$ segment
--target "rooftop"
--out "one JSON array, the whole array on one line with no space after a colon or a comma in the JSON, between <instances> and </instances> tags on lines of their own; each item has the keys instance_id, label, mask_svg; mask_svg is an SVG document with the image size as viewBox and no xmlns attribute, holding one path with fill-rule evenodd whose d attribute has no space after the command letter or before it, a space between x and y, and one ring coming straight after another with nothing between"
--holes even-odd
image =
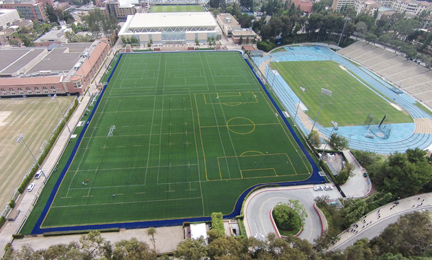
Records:
<instances>
[{"instance_id":1,"label":"rooftop","mask_svg":"<svg viewBox=\"0 0 432 260\"><path fill-rule=\"evenodd\" d=\"M0 71L0 75L5 76L13 76L21 73L25 75L30 76L41 71L49 71L61 73L64 72L69 72L79 60L84 51L88 49L92 44L90 41L85 43L75 43L63 44L52 50L48 51L46 47L33 47L14 49L15 48L7 49L0 49Z\"/></svg>"},{"instance_id":2,"label":"rooftop","mask_svg":"<svg viewBox=\"0 0 432 260\"><path fill-rule=\"evenodd\" d=\"M160 28L181 27L204 26L217 26L216 22L211 13L207 12L171 12L169 13L136 13L133 17L129 24L129 29L140 28Z\"/></svg>"}]
</instances>

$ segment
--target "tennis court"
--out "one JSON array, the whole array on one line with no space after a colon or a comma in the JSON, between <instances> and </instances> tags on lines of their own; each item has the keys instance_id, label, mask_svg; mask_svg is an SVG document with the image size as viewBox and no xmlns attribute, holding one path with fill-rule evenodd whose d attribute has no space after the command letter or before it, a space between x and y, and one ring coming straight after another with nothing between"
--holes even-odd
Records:
<instances>
[{"instance_id":1,"label":"tennis court","mask_svg":"<svg viewBox=\"0 0 432 260\"><path fill-rule=\"evenodd\" d=\"M310 158L306 157L280 116L280 112L274 107L240 53L236 52L196 52L192 53L167 53L123 54L91 120L70 166L62 169L65 174L58 189L54 188L52 204L48 199L46 215L42 212L37 229L41 230L56 227L63 227L200 217L209 216L212 212L220 211L226 214L232 213L237 201L244 191L258 184L302 181L308 179L316 167L310 164Z\"/></svg>"}]
</instances>

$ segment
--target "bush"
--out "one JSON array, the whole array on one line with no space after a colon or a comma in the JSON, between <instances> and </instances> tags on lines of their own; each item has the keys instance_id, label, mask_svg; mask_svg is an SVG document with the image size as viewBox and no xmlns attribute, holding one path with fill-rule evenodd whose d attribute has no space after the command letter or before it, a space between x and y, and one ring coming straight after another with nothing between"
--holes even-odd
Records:
<instances>
[{"instance_id":1,"label":"bush","mask_svg":"<svg viewBox=\"0 0 432 260\"><path fill-rule=\"evenodd\" d=\"M277 44L275 44L271 42L265 41L266 42L262 41L258 41L260 42L257 42L257 45L258 49L262 50L266 52L268 52L277 46L275 45Z\"/></svg>"},{"instance_id":2,"label":"bush","mask_svg":"<svg viewBox=\"0 0 432 260\"><path fill-rule=\"evenodd\" d=\"M87 234L94 230L73 230L71 231L67 231L49 232L43 233L43 235L44 237L53 236L74 235L81 234ZM101 233L108 232L118 232L121 230L118 228L107 228L109 229L106 229L96 230Z\"/></svg>"},{"instance_id":3,"label":"bush","mask_svg":"<svg viewBox=\"0 0 432 260\"><path fill-rule=\"evenodd\" d=\"M220 212L214 212L211 214L212 224L212 230L216 230L219 231L220 235L224 235L225 233L224 225L223 220L223 214Z\"/></svg>"},{"instance_id":4,"label":"bush","mask_svg":"<svg viewBox=\"0 0 432 260\"><path fill-rule=\"evenodd\" d=\"M0 229L6 221L5 217L1 216L3 217L0 217Z\"/></svg>"},{"instance_id":5,"label":"bush","mask_svg":"<svg viewBox=\"0 0 432 260\"><path fill-rule=\"evenodd\" d=\"M284 230L293 230L301 227L302 223L301 219L299 215L296 211L285 204L278 204L273 210L272 214L278 228Z\"/></svg>"},{"instance_id":6,"label":"bush","mask_svg":"<svg viewBox=\"0 0 432 260\"><path fill-rule=\"evenodd\" d=\"M11 209L15 207L15 201L13 200L12 199L9 203L9 205Z\"/></svg>"}]
</instances>

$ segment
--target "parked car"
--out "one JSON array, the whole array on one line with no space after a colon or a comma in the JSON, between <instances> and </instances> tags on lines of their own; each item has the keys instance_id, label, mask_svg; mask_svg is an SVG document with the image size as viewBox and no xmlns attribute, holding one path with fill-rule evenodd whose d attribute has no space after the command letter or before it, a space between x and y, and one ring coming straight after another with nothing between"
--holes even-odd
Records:
<instances>
[{"instance_id":1,"label":"parked car","mask_svg":"<svg viewBox=\"0 0 432 260\"><path fill-rule=\"evenodd\" d=\"M314 191L323 191L323 187L321 186L315 186L314 189Z\"/></svg>"},{"instance_id":2,"label":"parked car","mask_svg":"<svg viewBox=\"0 0 432 260\"><path fill-rule=\"evenodd\" d=\"M35 179L39 179L40 178L42 174L42 170L38 170L35 175Z\"/></svg>"},{"instance_id":3,"label":"parked car","mask_svg":"<svg viewBox=\"0 0 432 260\"><path fill-rule=\"evenodd\" d=\"M32 183L27 187L27 191L30 192L32 191L35 185L36 184Z\"/></svg>"},{"instance_id":4,"label":"parked car","mask_svg":"<svg viewBox=\"0 0 432 260\"><path fill-rule=\"evenodd\" d=\"M368 175L365 171L363 174L364 177L367 177Z\"/></svg>"},{"instance_id":5,"label":"parked car","mask_svg":"<svg viewBox=\"0 0 432 260\"><path fill-rule=\"evenodd\" d=\"M327 184L324 188L324 190L328 191L329 190L333 190L333 187L328 185Z\"/></svg>"}]
</instances>

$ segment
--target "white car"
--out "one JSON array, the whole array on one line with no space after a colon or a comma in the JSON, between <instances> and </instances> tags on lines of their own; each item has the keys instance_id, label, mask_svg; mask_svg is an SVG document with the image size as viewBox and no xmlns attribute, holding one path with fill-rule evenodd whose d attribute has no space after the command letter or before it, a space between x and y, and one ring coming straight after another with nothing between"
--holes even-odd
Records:
<instances>
[{"instance_id":1,"label":"white car","mask_svg":"<svg viewBox=\"0 0 432 260\"><path fill-rule=\"evenodd\" d=\"M314 189L314 191L323 191L323 187L321 186L315 186Z\"/></svg>"},{"instance_id":2,"label":"white car","mask_svg":"<svg viewBox=\"0 0 432 260\"><path fill-rule=\"evenodd\" d=\"M326 185L324 188L324 190L329 191L329 190L333 190L333 187L332 186Z\"/></svg>"},{"instance_id":3,"label":"white car","mask_svg":"<svg viewBox=\"0 0 432 260\"><path fill-rule=\"evenodd\" d=\"M32 183L27 187L27 191L30 192L32 191L35 185L36 184Z\"/></svg>"},{"instance_id":4,"label":"white car","mask_svg":"<svg viewBox=\"0 0 432 260\"><path fill-rule=\"evenodd\" d=\"M40 178L42 174L42 170L38 170L35 175L35 179L39 179Z\"/></svg>"}]
</instances>

